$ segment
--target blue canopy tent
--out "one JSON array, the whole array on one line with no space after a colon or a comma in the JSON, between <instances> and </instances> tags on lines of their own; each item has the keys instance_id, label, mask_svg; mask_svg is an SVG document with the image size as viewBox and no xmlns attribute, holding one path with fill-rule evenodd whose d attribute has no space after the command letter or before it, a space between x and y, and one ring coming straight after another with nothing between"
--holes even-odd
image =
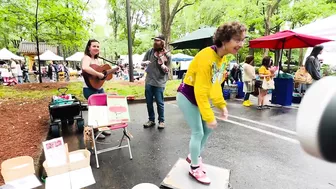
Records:
<instances>
[{"instance_id":1,"label":"blue canopy tent","mask_svg":"<svg viewBox=\"0 0 336 189\"><path fill-rule=\"evenodd\" d=\"M187 55L180 53L176 54L174 54L173 53L172 58L171 60L175 62L186 61L190 61L195 57Z\"/></svg>"}]
</instances>

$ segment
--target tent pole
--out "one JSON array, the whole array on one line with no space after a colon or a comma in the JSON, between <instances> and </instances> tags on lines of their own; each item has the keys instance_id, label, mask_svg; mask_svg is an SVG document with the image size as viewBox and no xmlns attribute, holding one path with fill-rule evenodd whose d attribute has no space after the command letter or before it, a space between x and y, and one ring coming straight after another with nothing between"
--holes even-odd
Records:
<instances>
[{"instance_id":1,"label":"tent pole","mask_svg":"<svg viewBox=\"0 0 336 189\"><path fill-rule=\"evenodd\" d=\"M282 65L281 67L282 61L281 62L283 54L284 47L286 40L287 39L284 39L282 44L282 48L280 53L279 62L278 66L279 65L278 77L279 79L281 69Z\"/></svg>"}]
</instances>

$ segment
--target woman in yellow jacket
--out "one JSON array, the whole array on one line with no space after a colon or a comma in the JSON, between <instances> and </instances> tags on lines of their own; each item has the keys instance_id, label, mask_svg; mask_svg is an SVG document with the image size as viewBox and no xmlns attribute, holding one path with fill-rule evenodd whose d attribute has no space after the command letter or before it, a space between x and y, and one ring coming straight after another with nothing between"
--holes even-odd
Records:
<instances>
[{"instance_id":1,"label":"woman in yellow jacket","mask_svg":"<svg viewBox=\"0 0 336 189\"><path fill-rule=\"evenodd\" d=\"M267 81L268 81L274 77L274 73L273 75L270 70L269 70L272 65L272 61L271 57L267 56L262 59L262 66L258 69L260 80L263 81L265 77ZM264 88L260 87L259 92L258 101L258 105L257 109L261 110L266 108L268 108L264 106L264 101L265 97L267 94L267 89L262 89Z\"/></svg>"},{"instance_id":2,"label":"woman in yellow jacket","mask_svg":"<svg viewBox=\"0 0 336 189\"><path fill-rule=\"evenodd\" d=\"M221 84L224 80L224 74L227 64L225 59L225 55L230 54L237 54L238 50L243 46L246 34L246 27L238 22L232 22L219 26L213 37L214 45L201 50L193 59L187 71L183 81L178 89L177 98L177 102L191 130L191 138L189 146L190 153L186 160L191 164L190 167L189 174L199 182L205 184L210 184L210 180L207 176L205 171L202 165L201 152L211 132L217 125L216 119L210 105L209 100L220 110L222 119L227 119L228 115L228 112L221 88Z\"/></svg>"}]
</instances>

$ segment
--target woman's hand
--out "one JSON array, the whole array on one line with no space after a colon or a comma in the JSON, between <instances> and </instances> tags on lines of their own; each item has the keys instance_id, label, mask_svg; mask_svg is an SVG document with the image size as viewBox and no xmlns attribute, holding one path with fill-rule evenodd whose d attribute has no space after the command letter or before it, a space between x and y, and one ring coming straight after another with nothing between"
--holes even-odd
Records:
<instances>
[{"instance_id":1,"label":"woman's hand","mask_svg":"<svg viewBox=\"0 0 336 189\"><path fill-rule=\"evenodd\" d=\"M98 75L97 75L99 79L103 79L105 75L102 73L98 73Z\"/></svg>"},{"instance_id":2,"label":"woman's hand","mask_svg":"<svg viewBox=\"0 0 336 189\"><path fill-rule=\"evenodd\" d=\"M207 127L211 129L213 129L217 127L217 123L216 118L214 121L210 122L207 123Z\"/></svg>"},{"instance_id":3,"label":"woman's hand","mask_svg":"<svg viewBox=\"0 0 336 189\"><path fill-rule=\"evenodd\" d=\"M227 120L228 118L228 112L227 107L224 107L224 108L220 110L220 114L221 112L220 116L223 120Z\"/></svg>"}]
</instances>

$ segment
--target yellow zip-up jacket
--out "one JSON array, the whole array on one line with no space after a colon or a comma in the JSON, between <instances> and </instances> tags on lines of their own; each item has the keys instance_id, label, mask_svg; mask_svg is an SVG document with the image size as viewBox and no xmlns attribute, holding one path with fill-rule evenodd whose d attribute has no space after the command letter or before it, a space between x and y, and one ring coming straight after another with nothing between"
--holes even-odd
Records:
<instances>
[{"instance_id":1,"label":"yellow zip-up jacket","mask_svg":"<svg viewBox=\"0 0 336 189\"><path fill-rule=\"evenodd\" d=\"M215 120L214 114L211 108L209 100L212 100L212 102L216 107L221 109L225 107L226 103L223 97L222 89L221 84L224 80L224 72L227 65L225 57L221 58L217 54L211 47L207 47L199 52L194 58L190 64L187 72L183 81L186 84L194 87L194 92L196 100L198 106L203 120L207 122L211 122Z\"/></svg>"}]
</instances>

